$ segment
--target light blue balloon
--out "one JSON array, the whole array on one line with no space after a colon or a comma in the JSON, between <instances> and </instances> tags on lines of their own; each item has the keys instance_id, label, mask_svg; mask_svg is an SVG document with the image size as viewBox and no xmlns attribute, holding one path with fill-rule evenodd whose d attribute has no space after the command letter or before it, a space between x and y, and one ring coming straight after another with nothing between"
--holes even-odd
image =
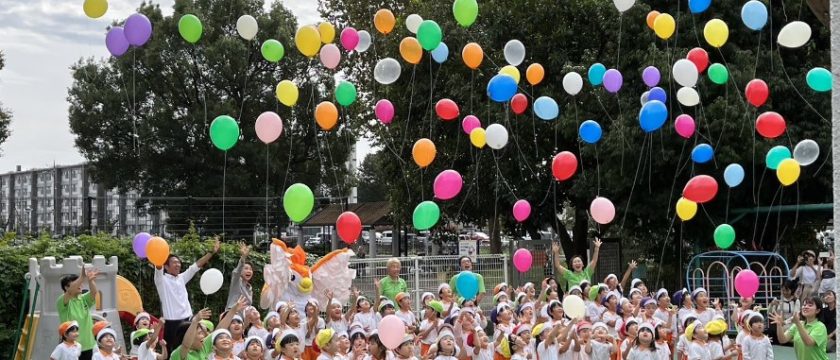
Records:
<instances>
[{"instance_id":1,"label":"light blue balloon","mask_svg":"<svg viewBox=\"0 0 840 360\"><path fill-rule=\"evenodd\" d=\"M735 187L741 184L744 178L745 174L743 167L740 164L734 163L727 166L724 172L724 179L726 184L731 188Z\"/></svg>"},{"instance_id":2,"label":"light blue balloon","mask_svg":"<svg viewBox=\"0 0 840 360\"><path fill-rule=\"evenodd\" d=\"M691 13L696 14L701 13L707 10L711 4L711 0L689 0L688 2Z\"/></svg>"},{"instance_id":3,"label":"light blue balloon","mask_svg":"<svg viewBox=\"0 0 840 360\"><path fill-rule=\"evenodd\" d=\"M601 139L602 135L602 130L600 124L593 120L587 120L580 125L579 130L579 134L582 140L587 143L591 144L595 144Z\"/></svg>"},{"instance_id":4,"label":"light blue balloon","mask_svg":"<svg viewBox=\"0 0 840 360\"><path fill-rule=\"evenodd\" d=\"M640 126L647 134L660 129L666 121L668 116L668 110L663 102L656 100L649 100L641 109L639 115Z\"/></svg>"},{"instance_id":5,"label":"light blue balloon","mask_svg":"<svg viewBox=\"0 0 840 360\"><path fill-rule=\"evenodd\" d=\"M463 271L458 274L455 284L458 294L465 299L469 300L475 298L478 292L478 288L479 284L478 278L475 274L470 271Z\"/></svg>"},{"instance_id":6,"label":"light blue balloon","mask_svg":"<svg viewBox=\"0 0 840 360\"><path fill-rule=\"evenodd\" d=\"M769 150L766 156L766 165L769 169L776 170L781 162L784 160L792 157L791 151L785 146L778 145L774 147Z\"/></svg>"},{"instance_id":7,"label":"light blue balloon","mask_svg":"<svg viewBox=\"0 0 840 360\"><path fill-rule=\"evenodd\" d=\"M603 78L607 70L607 69L604 65L600 63L596 63L591 66L588 71L588 78L590 83L594 86L600 86L603 82Z\"/></svg>"},{"instance_id":8,"label":"light blue balloon","mask_svg":"<svg viewBox=\"0 0 840 360\"><path fill-rule=\"evenodd\" d=\"M517 84L515 79L509 75L497 74L488 82L487 91L488 95L493 101L502 103L507 102L517 93Z\"/></svg>"},{"instance_id":9,"label":"light blue balloon","mask_svg":"<svg viewBox=\"0 0 840 360\"><path fill-rule=\"evenodd\" d=\"M539 97L534 103L533 108L536 116L543 120L549 121L553 120L557 118L559 114L559 107L555 100L551 98L546 96Z\"/></svg>"},{"instance_id":10,"label":"light blue balloon","mask_svg":"<svg viewBox=\"0 0 840 360\"><path fill-rule=\"evenodd\" d=\"M698 145L692 150L691 155L692 160L696 163L701 164L706 163L710 161L714 158L714 150L711 145L704 143Z\"/></svg>"},{"instance_id":11,"label":"light blue balloon","mask_svg":"<svg viewBox=\"0 0 840 360\"><path fill-rule=\"evenodd\" d=\"M431 52L432 57L434 61L440 64L444 63L448 58L449 54L449 50L447 45L442 42Z\"/></svg>"},{"instance_id":12,"label":"light blue balloon","mask_svg":"<svg viewBox=\"0 0 840 360\"><path fill-rule=\"evenodd\" d=\"M763 2L756 0L752 0L745 3L742 8L741 17L744 24L751 30L761 30L766 25L768 18L768 11L765 4Z\"/></svg>"},{"instance_id":13,"label":"light blue balloon","mask_svg":"<svg viewBox=\"0 0 840 360\"><path fill-rule=\"evenodd\" d=\"M664 103L667 103L667 94L663 88L659 87L653 87L649 92L648 98L649 102L651 100L656 100L660 101Z\"/></svg>"}]
</instances>

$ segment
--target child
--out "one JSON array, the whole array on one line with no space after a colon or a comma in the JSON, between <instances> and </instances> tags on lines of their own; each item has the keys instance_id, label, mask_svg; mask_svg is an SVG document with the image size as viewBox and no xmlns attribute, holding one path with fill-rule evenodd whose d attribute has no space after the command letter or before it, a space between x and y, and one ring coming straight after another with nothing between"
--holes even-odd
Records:
<instances>
[{"instance_id":1,"label":"child","mask_svg":"<svg viewBox=\"0 0 840 360\"><path fill-rule=\"evenodd\" d=\"M458 360L458 356L459 350L455 342L455 337L451 326L447 325L442 325L438 331L438 336L435 344L430 349L429 353L434 360Z\"/></svg>"},{"instance_id":2,"label":"child","mask_svg":"<svg viewBox=\"0 0 840 360\"><path fill-rule=\"evenodd\" d=\"M711 360L713 359L709 349L706 345L706 341L708 336L702 323L698 320L695 320L686 327L685 334L686 340L690 343L688 344L687 359L690 360Z\"/></svg>"},{"instance_id":3,"label":"child","mask_svg":"<svg viewBox=\"0 0 840 360\"><path fill-rule=\"evenodd\" d=\"M244 311L246 321L248 324L247 336L252 337L257 337L264 340L269 333L266 329L261 321L259 312L254 306L248 306ZM270 313L265 316L267 317L272 314Z\"/></svg>"},{"instance_id":4,"label":"child","mask_svg":"<svg viewBox=\"0 0 840 360\"><path fill-rule=\"evenodd\" d=\"M527 323L521 323L514 327L512 334L516 336L523 341L524 345L522 350L524 354L527 358L535 358L536 354L536 350L535 343L531 337L531 326Z\"/></svg>"},{"instance_id":5,"label":"child","mask_svg":"<svg viewBox=\"0 0 840 360\"><path fill-rule=\"evenodd\" d=\"M742 348L743 360L774 360L774 352L770 340L764 333L765 324L763 316L759 313L753 311L745 320L745 328L749 329L749 335L742 338Z\"/></svg>"},{"instance_id":6,"label":"child","mask_svg":"<svg viewBox=\"0 0 840 360\"><path fill-rule=\"evenodd\" d=\"M456 307L453 294L450 286L446 283L441 283L438 288L438 293L439 301L443 304L445 311L442 316L446 317L452 309Z\"/></svg>"},{"instance_id":7,"label":"child","mask_svg":"<svg viewBox=\"0 0 840 360\"><path fill-rule=\"evenodd\" d=\"M151 316L146 312L140 312L135 316L134 320L134 324L135 330L130 334L129 338L133 339L136 331L145 329L149 329ZM129 356L136 357L138 354L138 346L135 346L133 342L131 343Z\"/></svg>"},{"instance_id":8,"label":"child","mask_svg":"<svg viewBox=\"0 0 840 360\"><path fill-rule=\"evenodd\" d=\"M467 354L472 357L473 360L492 360L494 355L493 344L489 342L489 338L481 327L475 327L467 337L465 344L466 346Z\"/></svg>"},{"instance_id":9,"label":"child","mask_svg":"<svg viewBox=\"0 0 840 360\"><path fill-rule=\"evenodd\" d=\"M654 341L654 329L648 322L639 327L638 334L633 346L626 358L626 360L659 360L657 352L657 347Z\"/></svg>"},{"instance_id":10,"label":"child","mask_svg":"<svg viewBox=\"0 0 840 360\"><path fill-rule=\"evenodd\" d=\"M338 355L338 339L335 335L335 331L330 328L326 328L328 329L320 330L316 336L316 344L320 350L320 353L317 360L342 360L342 357Z\"/></svg>"},{"instance_id":11,"label":"child","mask_svg":"<svg viewBox=\"0 0 840 360\"><path fill-rule=\"evenodd\" d=\"M531 333L536 346L536 356L541 360L556 360L559 353L557 339L559 332L562 327L560 323L558 326L554 327L545 323L535 325Z\"/></svg>"},{"instance_id":12,"label":"child","mask_svg":"<svg viewBox=\"0 0 840 360\"><path fill-rule=\"evenodd\" d=\"M363 296L357 296L355 303L356 313L353 315L352 322L359 322L366 334L371 334L377 327L376 314L373 309L371 303Z\"/></svg>"},{"instance_id":13,"label":"child","mask_svg":"<svg viewBox=\"0 0 840 360\"><path fill-rule=\"evenodd\" d=\"M351 347L348 333L339 333L336 335L339 339L339 355L346 359L350 351ZM317 359L317 354L316 357Z\"/></svg>"},{"instance_id":14,"label":"child","mask_svg":"<svg viewBox=\"0 0 840 360\"><path fill-rule=\"evenodd\" d=\"M302 358L304 360L314 360L318 357L318 352L314 350L312 345L318 332L326 327L325 322L319 315L319 303L312 297L307 303L304 310L305 314L306 322L304 341L305 346ZM346 334L346 331L341 331L337 332Z\"/></svg>"},{"instance_id":15,"label":"child","mask_svg":"<svg viewBox=\"0 0 840 360\"><path fill-rule=\"evenodd\" d=\"M685 319L692 315L693 311L693 303L691 297L688 292L688 290L684 288L674 293L671 298L672 304L678 308L677 313L677 321L679 328L677 329L680 333L684 331L684 327Z\"/></svg>"},{"instance_id":16,"label":"child","mask_svg":"<svg viewBox=\"0 0 840 360\"><path fill-rule=\"evenodd\" d=\"M243 359L241 360L264 360L265 346L263 340L257 337L249 337L245 339L245 348L243 352L238 355Z\"/></svg>"},{"instance_id":17,"label":"child","mask_svg":"<svg viewBox=\"0 0 840 360\"><path fill-rule=\"evenodd\" d=\"M98 351L94 351L92 359L95 360L119 360L120 356L116 351L117 344L116 340L117 334L112 328L105 328L99 332L96 338L98 346Z\"/></svg>"},{"instance_id":18,"label":"child","mask_svg":"<svg viewBox=\"0 0 840 360\"><path fill-rule=\"evenodd\" d=\"M418 360L414 355L414 345L413 347L414 338L411 334L406 333L403 338L402 342L398 347L394 349L394 353L397 359L402 360Z\"/></svg>"},{"instance_id":19,"label":"child","mask_svg":"<svg viewBox=\"0 0 840 360\"><path fill-rule=\"evenodd\" d=\"M671 336L670 330L665 323L657 322L654 328L655 332L656 350L658 356L660 360L667 360L672 359L671 352L670 344Z\"/></svg>"},{"instance_id":20,"label":"child","mask_svg":"<svg viewBox=\"0 0 840 360\"><path fill-rule=\"evenodd\" d=\"M666 289L663 288L658 290L656 294L656 301L657 307L654 313L653 317L658 320L666 324L666 328L670 329L674 327L676 316L675 317L676 310L672 310L671 305L671 300L668 293Z\"/></svg>"},{"instance_id":21,"label":"child","mask_svg":"<svg viewBox=\"0 0 840 360\"><path fill-rule=\"evenodd\" d=\"M526 302L519 305L518 310L517 308L518 322L521 324L529 324L529 325L534 323L534 304L530 302Z\"/></svg>"},{"instance_id":22,"label":"child","mask_svg":"<svg viewBox=\"0 0 840 360\"><path fill-rule=\"evenodd\" d=\"M687 337L685 333L679 336L676 347L677 359L683 359L687 356L688 352L688 348L691 341ZM681 325L683 329L687 329L689 325L696 321L696 318L692 316L687 316Z\"/></svg>"},{"instance_id":23,"label":"child","mask_svg":"<svg viewBox=\"0 0 840 360\"><path fill-rule=\"evenodd\" d=\"M353 316L355 308L351 306L347 314L345 316L342 312L342 305L340 302L333 298L333 292L329 289L324 292L327 298L327 312L326 327L333 329L336 332L349 332L349 323ZM354 288L353 295L357 294L357 292Z\"/></svg>"},{"instance_id":24,"label":"child","mask_svg":"<svg viewBox=\"0 0 840 360\"><path fill-rule=\"evenodd\" d=\"M213 351L210 355L209 359L220 360L238 360L238 358L234 356L233 349L233 343L231 333L226 329L218 329L209 334L213 348Z\"/></svg>"},{"instance_id":25,"label":"child","mask_svg":"<svg viewBox=\"0 0 840 360\"><path fill-rule=\"evenodd\" d=\"M651 298L644 298L641 303L642 309L644 310L641 315L640 322L653 324L656 322L656 318L654 317L657 307L656 301Z\"/></svg>"},{"instance_id":26,"label":"child","mask_svg":"<svg viewBox=\"0 0 840 360\"><path fill-rule=\"evenodd\" d=\"M576 323L577 330L574 334L573 358L584 360L589 359L592 353L591 336L592 325L588 322L583 321Z\"/></svg>"},{"instance_id":27,"label":"child","mask_svg":"<svg viewBox=\"0 0 840 360\"><path fill-rule=\"evenodd\" d=\"M422 358L428 354L431 347L438 335L438 328L442 325L442 321L440 319L441 314L444 310L441 302L434 300L427 303L425 314L426 318L421 322L418 337L420 338L421 346L420 353Z\"/></svg>"},{"instance_id":28,"label":"child","mask_svg":"<svg viewBox=\"0 0 840 360\"><path fill-rule=\"evenodd\" d=\"M751 330L747 322L749 317L754 313L752 310L745 310L747 311L740 312L737 318L736 323L739 329L738 334L737 332L735 343L738 345L742 345L743 339L751 334Z\"/></svg>"},{"instance_id":29,"label":"child","mask_svg":"<svg viewBox=\"0 0 840 360\"><path fill-rule=\"evenodd\" d=\"M234 315L229 329L231 334L233 345L233 353L239 355L245 348L244 323L243 318L239 315Z\"/></svg>"},{"instance_id":30,"label":"child","mask_svg":"<svg viewBox=\"0 0 840 360\"><path fill-rule=\"evenodd\" d=\"M408 333L415 334L417 330L415 314L413 312L411 306L411 299L409 295L405 292L401 292L396 295L396 301L400 309L396 312L396 316L402 320L406 327L406 332Z\"/></svg>"},{"instance_id":31,"label":"child","mask_svg":"<svg viewBox=\"0 0 840 360\"><path fill-rule=\"evenodd\" d=\"M592 286L589 292L589 299L590 301L586 308L587 310L586 314L589 322L600 322L602 314L606 311L606 308L602 305L602 301L607 292L607 288L604 284L600 284L595 286Z\"/></svg>"},{"instance_id":32,"label":"child","mask_svg":"<svg viewBox=\"0 0 840 360\"><path fill-rule=\"evenodd\" d=\"M725 359L732 359L737 358L737 351L735 351L735 347L730 344L728 339L725 334L728 327L726 322L722 319L716 319L704 325L708 338L706 346L709 350L712 359L716 360Z\"/></svg>"},{"instance_id":33,"label":"child","mask_svg":"<svg viewBox=\"0 0 840 360\"><path fill-rule=\"evenodd\" d=\"M61 343L58 344L50 355L50 360L77 360L81 353L81 346L77 341L79 334L79 327L77 321L68 321L61 324L58 329L59 335L61 339Z\"/></svg>"},{"instance_id":34,"label":"child","mask_svg":"<svg viewBox=\"0 0 840 360\"><path fill-rule=\"evenodd\" d=\"M300 341L296 332L291 330L284 330L278 337L277 343L279 348L282 360L300 360L301 350Z\"/></svg>"},{"instance_id":35,"label":"child","mask_svg":"<svg viewBox=\"0 0 840 360\"><path fill-rule=\"evenodd\" d=\"M612 354L617 353L617 346L614 338L608 334L608 326L602 322L598 322L592 326L593 332L593 337L591 343L591 359L596 360L609 360Z\"/></svg>"},{"instance_id":36,"label":"child","mask_svg":"<svg viewBox=\"0 0 840 360\"><path fill-rule=\"evenodd\" d=\"M137 349L137 360L165 360L169 358L165 341L159 338L159 335L163 326L164 322L161 318L161 321L155 323L152 329L143 329L133 332L131 338L132 346ZM160 344L162 353L158 354L155 350L158 344Z\"/></svg>"},{"instance_id":37,"label":"child","mask_svg":"<svg viewBox=\"0 0 840 360\"><path fill-rule=\"evenodd\" d=\"M632 302L626 298L622 298L619 303L621 312L619 312L620 318L616 322L615 328L617 332L621 333L621 330L624 326L624 324L632 319L634 322L639 323L634 314L636 309Z\"/></svg>"},{"instance_id":38,"label":"child","mask_svg":"<svg viewBox=\"0 0 840 360\"><path fill-rule=\"evenodd\" d=\"M631 282L631 292L633 288L634 289L638 289L640 294L642 297L646 297L649 295L648 290L644 281L638 278L634 278Z\"/></svg>"},{"instance_id":39,"label":"child","mask_svg":"<svg viewBox=\"0 0 840 360\"><path fill-rule=\"evenodd\" d=\"M377 317L377 327L379 321L386 316L390 315L394 315L396 313L395 306L393 302L383 297L380 297L377 308L378 313L376 319Z\"/></svg>"},{"instance_id":40,"label":"child","mask_svg":"<svg viewBox=\"0 0 840 360\"><path fill-rule=\"evenodd\" d=\"M607 325L609 335L614 337L618 335L615 329L615 326L620 318L618 314L618 298L615 292L610 291L601 302L605 306L606 310L601 316L601 320Z\"/></svg>"},{"instance_id":41,"label":"child","mask_svg":"<svg viewBox=\"0 0 840 360\"><path fill-rule=\"evenodd\" d=\"M351 326L350 335L350 339L351 349L346 358L349 360L359 360L363 359L367 352L367 339L363 331L360 326L357 327Z\"/></svg>"},{"instance_id":42,"label":"child","mask_svg":"<svg viewBox=\"0 0 840 360\"><path fill-rule=\"evenodd\" d=\"M620 334L624 339L620 344L620 350L621 354L625 354L633 348L637 343L637 338L640 334L639 335L640 328L635 318L630 318L624 325L621 330Z\"/></svg>"}]
</instances>

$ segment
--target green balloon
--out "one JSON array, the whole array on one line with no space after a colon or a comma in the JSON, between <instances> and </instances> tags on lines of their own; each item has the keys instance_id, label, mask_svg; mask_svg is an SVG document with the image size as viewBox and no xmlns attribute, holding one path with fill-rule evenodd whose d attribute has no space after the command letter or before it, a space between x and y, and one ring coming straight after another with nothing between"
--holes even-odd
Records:
<instances>
[{"instance_id":1,"label":"green balloon","mask_svg":"<svg viewBox=\"0 0 840 360\"><path fill-rule=\"evenodd\" d=\"M441 42L442 38L442 31L439 25L435 22L431 20L424 20L417 29L417 39L424 50L429 51L436 49Z\"/></svg>"},{"instance_id":2,"label":"green balloon","mask_svg":"<svg viewBox=\"0 0 840 360\"><path fill-rule=\"evenodd\" d=\"M425 201L419 204L418 204L413 213L413 224L416 229L421 231L429 229L436 225L440 218L440 209L436 203L432 201Z\"/></svg>"},{"instance_id":3,"label":"green balloon","mask_svg":"<svg viewBox=\"0 0 840 360\"><path fill-rule=\"evenodd\" d=\"M472 25L475 21L478 15L478 5L476 0L456 0L453 4L453 8L452 8L454 16L459 25L464 27L468 27Z\"/></svg>"},{"instance_id":4,"label":"green balloon","mask_svg":"<svg viewBox=\"0 0 840 360\"><path fill-rule=\"evenodd\" d=\"M769 150L766 156L766 165L769 169L776 170L781 162L792 157L791 152L787 147L779 145L774 147Z\"/></svg>"},{"instance_id":5,"label":"green balloon","mask_svg":"<svg viewBox=\"0 0 840 360\"><path fill-rule=\"evenodd\" d=\"M201 37L203 32L203 26L199 18L192 14L186 14L181 17L178 24L179 33L187 42L195 44Z\"/></svg>"},{"instance_id":6,"label":"green balloon","mask_svg":"<svg viewBox=\"0 0 840 360\"><path fill-rule=\"evenodd\" d=\"M807 73L806 77L806 81L809 87L815 91L820 92L826 92L832 90L832 81L833 83L832 73L828 70L824 68L817 67L812 69Z\"/></svg>"},{"instance_id":7,"label":"green balloon","mask_svg":"<svg viewBox=\"0 0 840 360\"><path fill-rule=\"evenodd\" d=\"M226 151L233 147L238 141L240 134L239 126L235 119L227 115L221 115L214 119L210 127L210 135L212 143L219 149L223 151Z\"/></svg>"},{"instance_id":8,"label":"green balloon","mask_svg":"<svg viewBox=\"0 0 840 360\"><path fill-rule=\"evenodd\" d=\"M351 83L347 81L341 81L337 86L335 92L336 99L339 104L346 107L354 103L357 97L357 91L355 86Z\"/></svg>"},{"instance_id":9,"label":"green balloon","mask_svg":"<svg viewBox=\"0 0 840 360\"><path fill-rule=\"evenodd\" d=\"M729 78L729 72L725 66L719 63L713 63L708 69L708 76L711 81L716 84L721 85L726 84Z\"/></svg>"},{"instance_id":10,"label":"green balloon","mask_svg":"<svg viewBox=\"0 0 840 360\"><path fill-rule=\"evenodd\" d=\"M301 183L297 183L292 185L285 191L283 199L283 206L286 213L293 222L299 223L306 219L310 214L314 206L314 195L312 191L307 185Z\"/></svg>"},{"instance_id":11,"label":"green balloon","mask_svg":"<svg viewBox=\"0 0 840 360\"><path fill-rule=\"evenodd\" d=\"M261 47L261 52L265 60L275 63L280 61L283 57L285 52L284 47L279 41L273 39L269 39L264 42Z\"/></svg>"},{"instance_id":12,"label":"green balloon","mask_svg":"<svg viewBox=\"0 0 840 360\"><path fill-rule=\"evenodd\" d=\"M714 240L717 246L722 249L727 249L732 246L735 240L735 230L731 225L727 224L721 224L715 229L714 234Z\"/></svg>"}]
</instances>

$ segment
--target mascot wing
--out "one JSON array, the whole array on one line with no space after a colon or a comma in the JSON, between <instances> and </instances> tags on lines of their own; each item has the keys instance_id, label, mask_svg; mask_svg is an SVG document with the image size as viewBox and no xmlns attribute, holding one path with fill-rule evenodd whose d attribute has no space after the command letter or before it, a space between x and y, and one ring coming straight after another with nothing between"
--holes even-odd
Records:
<instances>
[{"instance_id":1,"label":"mascot wing","mask_svg":"<svg viewBox=\"0 0 840 360\"><path fill-rule=\"evenodd\" d=\"M270 246L270 262L264 266L264 277L265 285L262 292L260 300L260 306L264 309L273 309L277 301L281 299L282 294L285 292L290 281L290 266L291 264L290 255L286 250L285 244L278 240L275 239Z\"/></svg>"},{"instance_id":2,"label":"mascot wing","mask_svg":"<svg viewBox=\"0 0 840 360\"><path fill-rule=\"evenodd\" d=\"M328 289L333 291L333 295L335 299L343 304L348 301L353 280L356 276L356 270L349 268L349 259L356 254L351 249L342 249L333 251L317 261L311 269L312 278L314 283L314 289L312 295L318 302L322 311L326 309L328 299L324 292Z\"/></svg>"}]
</instances>

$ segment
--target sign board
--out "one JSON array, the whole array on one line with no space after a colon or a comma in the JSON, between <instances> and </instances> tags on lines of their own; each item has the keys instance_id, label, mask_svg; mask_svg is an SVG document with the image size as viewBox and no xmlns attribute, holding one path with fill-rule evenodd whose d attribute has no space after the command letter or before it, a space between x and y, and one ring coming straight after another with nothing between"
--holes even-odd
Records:
<instances>
[{"instance_id":1,"label":"sign board","mask_svg":"<svg viewBox=\"0 0 840 360\"><path fill-rule=\"evenodd\" d=\"M469 256L474 264L477 260L478 250L477 245L477 241L473 240L459 240L459 256Z\"/></svg>"}]
</instances>

